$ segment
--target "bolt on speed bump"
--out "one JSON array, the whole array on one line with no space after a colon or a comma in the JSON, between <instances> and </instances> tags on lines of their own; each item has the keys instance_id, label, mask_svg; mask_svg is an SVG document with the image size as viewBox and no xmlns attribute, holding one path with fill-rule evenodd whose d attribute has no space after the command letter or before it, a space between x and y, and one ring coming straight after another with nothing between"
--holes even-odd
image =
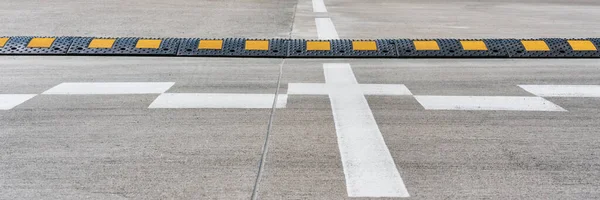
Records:
<instances>
[{"instance_id":1,"label":"bolt on speed bump","mask_svg":"<svg viewBox=\"0 0 600 200\"><path fill-rule=\"evenodd\" d=\"M397 56L395 47L394 40L351 40L347 39L329 40L310 40L296 39L291 42L289 53L289 57L296 57L301 58L301 57L344 58L358 57L381 58L392 58Z\"/></svg>"},{"instance_id":2,"label":"bolt on speed bump","mask_svg":"<svg viewBox=\"0 0 600 200\"><path fill-rule=\"evenodd\" d=\"M543 38L541 39L523 39L519 40L515 39L506 39L505 41L510 57L517 58L596 58L600 57L597 46L594 44L593 39L575 39L553 38Z\"/></svg>"},{"instance_id":3,"label":"bolt on speed bump","mask_svg":"<svg viewBox=\"0 0 600 200\"><path fill-rule=\"evenodd\" d=\"M504 47L502 40L498 39L442 39L424 40L418 39L414 40L406 39L398 39L396 44L399 57L418 58L420 57L425 58L451 58L455 57L466 58L497 58L508 57L508 53Z\"/></svg>"},{"instance_id":4,"label":"bolt on speed bump","mask_svg":"<svg viewBox=\"0 0 600 200\"><path fill-rule=\"evenodd\" d=\"M236 38L214 39L190 38L182 39L177 55L182 56L205 56L209 57L213 56L228 57L280 57L282 58L287 56L288 40L284 39L254 39Z\"/></svg>"},{"instance_id":5,"label":"bolt on speed bump","mask_svg":"<svg viewBox=\"0 0 600 200\"><path fill-rule=\"evenodd\" d=\"M0 38L0 55L92 55L135 56L185 56L208 57L254 57L277 58L600 58L600 38L548 38L516 39L512 38L502 39L374 39L368 40L346 39L320 40L292 39L259 39L237 38L162 38L114 37L57 37L5 36Z\"/></svg>"},{"instance_id":6,"label":"bolt on speed bump","mask_svg":"<svg viewBox=\"0 0 600 200\"><path fill-rule=\"evenodd\" d=\"M179 47L179 38L105 38L83 37L74 39L69 49L68 54L73 55L124 55L147 56L175 56Z\"/></svg>"},{"instance_id":7,"label":"bolt on speed bump","mask_svg":"<svg viewBox=\"0 0 600 200\"><path fill-rule=\"evenodd\" d=\"M24 37L0 37L0 54L11 55L65 55L67 52L74 38L72 37L36 37L26 36Z\"/></svg>"}]
</instances>

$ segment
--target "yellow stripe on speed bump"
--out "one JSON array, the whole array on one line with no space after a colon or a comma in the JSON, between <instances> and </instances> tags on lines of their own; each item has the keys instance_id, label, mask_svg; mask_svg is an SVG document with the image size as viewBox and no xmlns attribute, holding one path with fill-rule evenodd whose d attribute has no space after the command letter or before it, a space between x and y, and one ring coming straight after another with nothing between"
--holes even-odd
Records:
<instances>
[{"instance_id":1,"label":"yellow stripe on speed bump","mask_svg":"<svg viewBox=\"0 0 600 200\"><path fill-rule=\"evenodd\" d=\"M139 39L137 43L135 48L150 49L157 49L159 48L162 41L163 40L145 39Z\"/></svg>"},{"instance_id":2,"label":"yellow stripe on speed bump","mask_svg":"<svg viewBox=\"0 0 600 200\"><path fill-rule=\"evenodd\" d=\"M415 47L415 49L419 51L420 50L440 50L440 48L437 42L432 40L430 41L413 41L413 43Z\"/></svg>"},{"instance_id":3,"label":"yellow stripe on speed bump","mask_svg":"<svg viewBox=\"0 0 600 200\"><path fill-rule=\"evenodd\" d=\"M331 43L328 41L307 41L307 50L316 50L327 51L331 50Z\"/></svg>"},{"instance_id":4,"label":"yellow stripe on speed bump","mask_svg":"<svg viewBox=\"0 0 600 200\"><path fill-rule=\"evenodd\" d=\"M375 41L352 41L352 44L353 50L357 51L359 50L376 51L377 51L377 46Z\"/></svg>"},{"instance_id":5,"label":"yellow stripe on speed bump","mask_svg":"<svg viewBox=\"0 0 600 200\"><path fill-rule=\"evenodd\" d=\"M245 50L269 50L269 41L267 40L246 40L245 46Z\"/></svg>"},{"instance_id":6,"label":"yellow stripe on speed bump","mask_svg":"<svg viewBox=\"0 0 600 200\"><path fill-rule=\"evenodd\" d=\"M28 42L27 48L50 48L56 38L32 38L29 43Z\"/></svg>"},{"instance_id":7,"label":"yellow stripe on speed bump","mask_svg":"<svg viewBox=\"0 0 600 200\"><path fill-rule=\"evenodd\" d=\"M521 42L527 51L550 51L549 47L548 46L545 41L541 40L521 40Z\"/></svg>"},{"instance_id":8,"label":"yellow stripe on speed bump","mask_svg":"<svg viewBox=\"0 0 600 200\"><path fill-rule=\"evenodd\" d=\"M461 45L462 45L464 50L469 51L478 51L476 50L483 51L487 51L488 49L486 45L483 41L460 41Z\"/></svg>"},{"instance_id":9,"label":"yellow stripe on speed bump","mask_svg":"<svg viewBox=\"0 0 600 200\"><path fill-rule=\"evenodd\" d=\"M92 40L88 46L88 48L112 48L116 40L117 39L96 39L96 38Z\"/></svg>"},{"instance_id":10,"label":"yellow stripe on speed bump","mask_svg":"<svg viewBox=\"0 0 600 200\"><path fill-rule=\"evenodd\" d=\"M574 51L597 51L597 49L593 43L591 41L587 40L568 40L568 42Z\"/></svg>"},{"instance_id":11,"label":"yellow stripe on speed bump","mask_svg":"<svg viewBox=\"0 0 600 200\"><path fill-rule=\"evenodd\" d=\"M10 38L0 38L0 48L4 47L7 42L9 39Z\"/></svg>"},{"instance_id":12,"label":"yellow stripe on speed bump","mask_svg":"<svg viewBox=\"0 0 600 200\"><path fill-rule=\"evenodd\" d=\"M200 40L198 47L198 49L204 49L217 50L221 50L223 45L223 40Z\"/></svg>"}]
</instances>

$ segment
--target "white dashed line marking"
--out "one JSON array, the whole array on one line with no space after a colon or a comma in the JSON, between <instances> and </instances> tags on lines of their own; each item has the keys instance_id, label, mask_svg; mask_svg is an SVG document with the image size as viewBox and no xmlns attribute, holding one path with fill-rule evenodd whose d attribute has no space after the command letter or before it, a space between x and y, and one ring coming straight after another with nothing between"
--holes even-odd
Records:
<instances>
[{"instance_id":1,"label":"white dashed line marking","mask_svg":"<svg viewBox=\"0 0 600 200\"><path fill-rule=\"evenodd\" d=\"M36 96L36 94L0 94L0 110L9 110L19 105L32 98Z\"/></svg>"},{"instance_id":2,"label":"white dashed line marking","mask_svg":"<svg viewBox=\"0 0 600 200\"><path fill-rule=\"evenodd\" d=\"M518 111L566 111L566 110L555 104L541 97L528 97L506 96L432 96L416 95L415 98L425 109L430 110L495 110Z\"/></svg>"},{"instance_id":3,"label":"white dashed line marking","mask_svg":"<svg viewBox=\"0 0 600 200\"><path fill-rule=\"evenodd\" d=\"M69 95L97 95L130 94L160 94L165 92L175 84L174 82L95 82L91 83L87 82L82 82L80 83L62 83L42 93L48 95L52 94Z\"/></svg>"},{"instance_id":4,"label":"white dashed line marking","mask_svg":"<svg viewBox=\"0 0 600 200\"><path fill-rule=\"evenodd\" d=\"M272 108L275 95L273 94L239 94L217 93L165 93L157 97L153 103L148 108ZM279 95L278 101L276 105L279 108L285 108L287 101L287 95Z\"/></svg>"},{"instance_id":5,"label":"white dashed line marking","mask_svg":"<svg viewBox=\"0 0 600 200\"><path fill-rule=\"evenodd\" d=\"M316 27L317 27L318 38L324 40L335 39L339 39L339 37L334 25L330 18L315 18Z\"/></svg>"},{"instance_id":6,"label":"white dashed line marking","mask_svg":"<svg viewBox=\"0 0 600 200\"><path fill-rule=\"evenodd\" d=\"M518 85L523 89L537 96L548 97L600 97L600 85Z\"/></svg>"},{"instance_id":7,"label":"white dashed line marking","mask_svg":"<svg viewBox=\"0 0 600 200\"><path fill-rule=\"evenodd\" d=\"M327 12L327 10L323 0L312 0L313 10L313 12L317 12L322 13Z\"/></svg>"}]
</instances>

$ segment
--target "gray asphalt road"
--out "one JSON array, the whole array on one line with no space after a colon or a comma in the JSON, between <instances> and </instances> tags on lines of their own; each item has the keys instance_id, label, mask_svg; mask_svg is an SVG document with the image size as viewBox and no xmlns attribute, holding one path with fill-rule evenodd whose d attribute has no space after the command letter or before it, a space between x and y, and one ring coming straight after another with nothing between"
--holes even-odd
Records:
<instances>
[{"instance_id":1,"label":"gray asphalt road","mask_svg":"<svg viewBox=\"0 0 600 200\"><path fill-rule=\"evenodd\" d=\"M122 57L66 57L2 56L0 60L0 199L250 199L254 193L258 199L345 199L354 194L367 194L365 198L378 196L377 186L394 175L387 175L356 189L352 180L368 180L351 170L356 169L372 173L397 171L411 199L600 199L600 137L600 97L538 97L518 85L600 85L600 63L596 60L553 59L549 60L523 59L377 59L361 60L329 59L285 59ZM335 32L340 38L425 38L448 37L471 38L498 37L599 37L597 20L600 3L593 1L442 1L353 1L323 0L328 12L314 12L313 1L175 1L127 1L30 1L10 2L1 8L0 18L5 23L0 35L51 35L189 37L315 38ZM118 83L119 87L73 89L84 94L42 94L62 83ZM421 98L440 95L451 108L435 111ZM468 101L469 105L451 105L452 96L497 98L516 97L512 99ZM330 70L342 70L349 66L359 85L336 84L336 80L349 81L347 73L326 73ZM138 94L148 83L173 84L163 91ZM159 98L175 95L165 103L187 108L151 108ZM7 102L18 94L32 94L32 98L14 104L15 108L6 108ZM319 30L314 18L330 18L332 23ZM524 111L524 109L557 106L563 111ZM388 85L397 93L404 86L411 94L386 94ZM347 135L364 140L343 140L343 135L357 130L358 135ZM354 158L347 152L364 152L363 160ZM299 92L297 83L316 83ZM143 84L126 90L124 83L137 82ZM373 147L385 147L389 152L382 151L372 154ZM323 83L333 83L332 90L320 88ZM492 110L479 110L490 107L485 102L495 104ZM519 98L543 100L520 102ZM360 102L364 93L367 109ZM522 106L510 111L499 108ZM116 94L88 94L99 91ZM383 140L371 136L379 132ZM374 158L379 165L369 165ZM268 149L262 149L267 139ZM595 92L588 88L581 91Z\"/></svg>"}]
</instances>

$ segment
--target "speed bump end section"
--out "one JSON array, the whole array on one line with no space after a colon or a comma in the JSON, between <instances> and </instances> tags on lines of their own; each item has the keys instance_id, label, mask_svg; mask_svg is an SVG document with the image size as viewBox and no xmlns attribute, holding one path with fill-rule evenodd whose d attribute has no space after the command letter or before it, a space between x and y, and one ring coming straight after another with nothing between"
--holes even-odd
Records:
<instances>
[{"instance_id":1,"label":"speed bump end section","mask_svg":"<svg viewBox=\"0 0 600 200\"><path fill-rule=\"evenodd\" d=\"M284 39L254 39L236 38L214 39L190 38L186 38L181 41L177 55L182 56L202 56L206 57L210 56L233 57L287 57L288 40Z\"/></svg>"},{"instance_id":2,"label":"speed bump end section","mask_svg":"<svg viewBox=\"0 0 600 200\"><path fill-rule=\"evenodd\" d=\"M377 45L375 41L352 41L352 47L354 51L377 51Z\"/></svg>"},{"instance_id":3,"label":"speed bump end section","mask_svg":"<svg viewBox=\"0 0 600 200\"><path fill-rule=\"evenodd\" d=\"M223 47L223 40L200 40L198 45L198 49L215 50L221 50Z\"/></svg>"},{"instance_id":4,"label":"speed bump end section","mask_svg":"<svg viewBox=\"0 0 600 200\"><path fill-rule=\"evenodd\" d=\"M246 40L245 43L245 50L260 50L265 51L269 50L269 41L267 40Z\"/></svg>"},{"instance_id":5,"label":"speed bump end section","mask_svg":"<svg viewBox=\"0 0 600 200\"><path fill-rule=\"evenodd\" d=\"M347 39L325 40L313 40L295 39L290 42L289 57L300 58L369 58L390 58L397 57L396 49L394 44L395 40L387 40L383 39L377 40L351 40Z\"/></svg>"},{"instance_id":6,"label":"speed bump end section","mask_svg":"<svg viewBox=\"0 0 600 200\"><path fill-rule=\"evenodd\" d=\"M36 37L23 36L19 37L4 37L0 38L0 54L13 55L57 55L66 54L74 38L72 37Z\"/></svg>"},{"instance_id":7,"label":"speed bump end section","mask_svg":"<svg viewBox=\"0 0 600 200\"><path fill-rule=\"evenodd\" d=\"M116 40L117 39L108 39L94 38L94 40L93 38L88 46L88 48L112 48Z\"/></svg>"},{"instance_id":8,"label":"speed bump end section","mask_svg":"<svg viewBox=\"0 0 600 200\"><path fill-rule=\"evenodd\" d=\"M143 56L172 56L177 55L180 39L176 38L136 38L132 37L122 38L104 38L82 37L74 39L68 51L68 54L79 55L121 55L128 56L126 55Z\"/></svg>"},{"instance_id":9,"label":"speed bump end section","mask_svg":"<svg viewBox=\"0 0 600 200\"><path fill-rule=\"evenodd\" d=\"M400 39L396 41L398 57L417 58L496 58L509 57L502 40L497 39L479 39L475 40L471 39L447 39L421 40Z\"/></svg>"}]
</instances>

